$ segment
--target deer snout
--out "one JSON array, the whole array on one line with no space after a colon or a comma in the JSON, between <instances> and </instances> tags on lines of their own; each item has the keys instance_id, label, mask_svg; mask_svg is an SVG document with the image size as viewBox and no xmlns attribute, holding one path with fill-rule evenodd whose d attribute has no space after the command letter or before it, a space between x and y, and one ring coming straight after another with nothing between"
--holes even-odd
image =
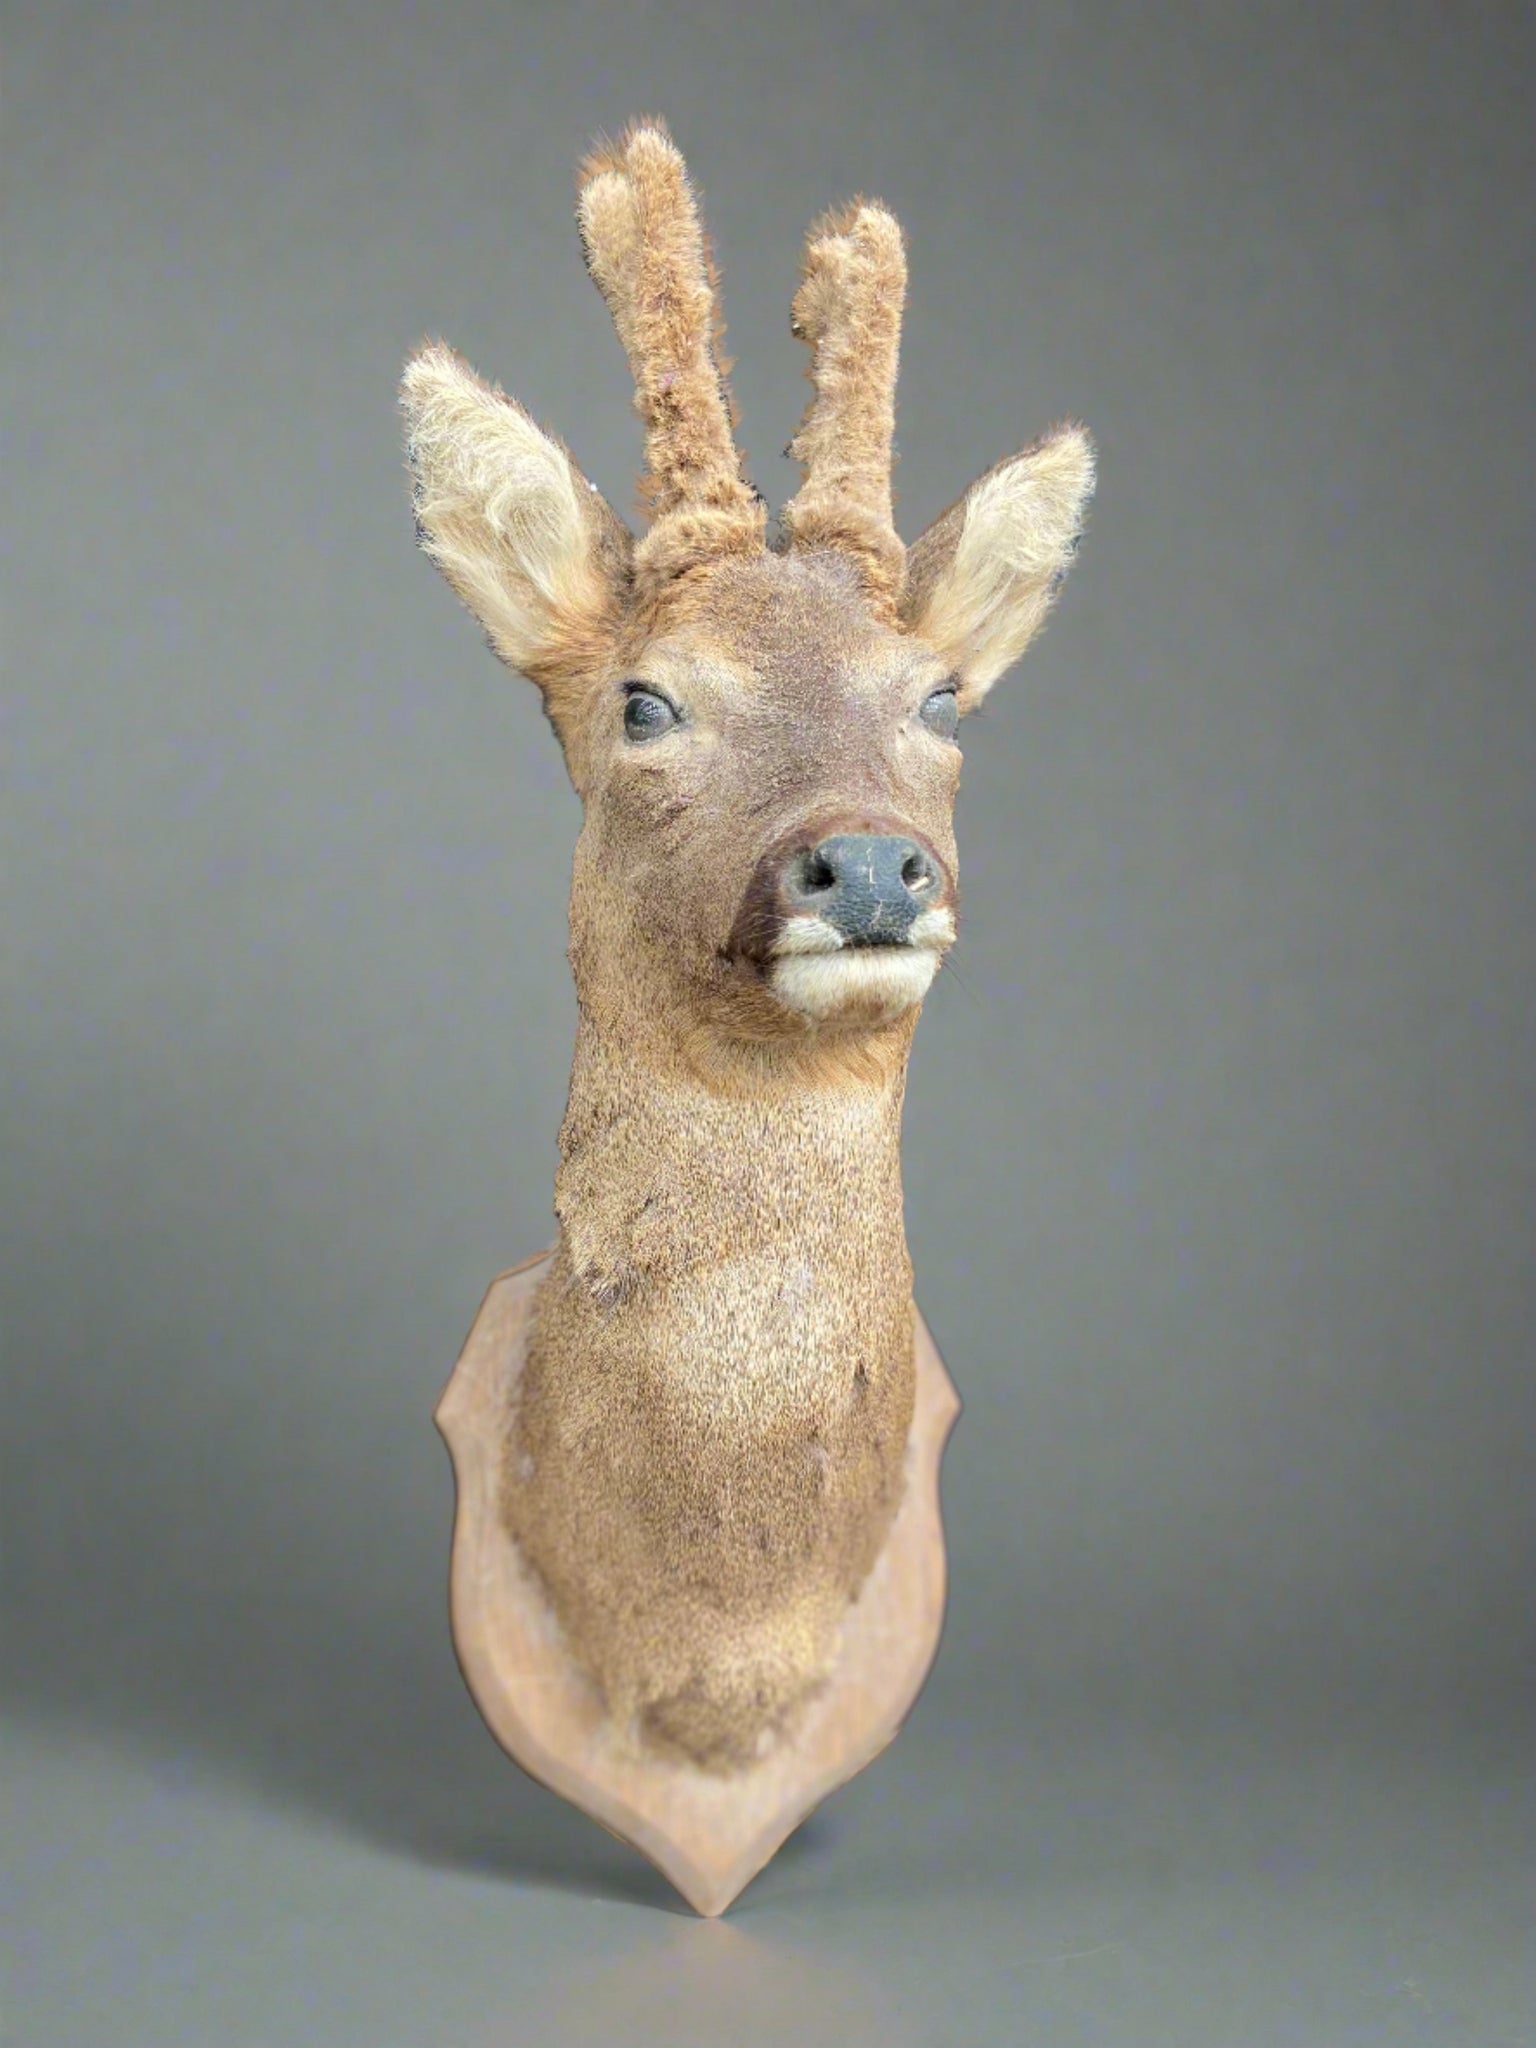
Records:
<instances>
[{"instance_id":1,"label":"deer snout","mask_svg":"<svg viewBox=\"0 0 1536 2048\"><path fill-rule=\"evenodd\" d=\"M784 912L790 917L811 916L823 921L845 946L887 946L908 944L920 916L941 906L946 893L943 875L935 858L913 838L888 834L838 833L794 854L782 872L779 891Z\"/></svg>"},{"instance_id":2,"label":"deer snout","mask_svg":"<svg viewBox=\"0 0 1536 2048\"><path fill-rule=\"evenodd\" d=\"M817 825L778 842L760 860L739 910L726 956L753 967L774 997L787 1009L818 1022L874 1023L893 1017L922 1000L955 933L956 886L942 859L918 838L897 831L869 829L878 819L847 820L864 829L832 830Z\"/></svg>"}]
</instances>

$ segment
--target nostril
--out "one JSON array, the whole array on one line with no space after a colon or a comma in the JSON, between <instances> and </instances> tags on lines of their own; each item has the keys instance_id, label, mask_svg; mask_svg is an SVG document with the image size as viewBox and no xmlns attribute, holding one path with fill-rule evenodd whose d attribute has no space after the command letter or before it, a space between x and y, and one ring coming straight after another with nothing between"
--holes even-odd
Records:
<instances>
[{"instance_id":1,"label":"nostril","mask_svg":"<svg viewBox=\"0 0 1536 2048\"><path fill-rule=\"evenodd\" d=\"M914 848L904 861L901 868L901 879L911 893L918 894L932 889L938 877L931 862L921 850Z\"/></svg>"},{"instance_id":2,"label":"nostril","mask_svg":"<svg viewBox=\"0 0 1536 2048\"><path fill-rule=\"evenodd\" d=\"M801 893L806 894L824 893L836 886L838 878L835 868L825 853L818 847L805 855L801 867Z\"/></svg>"}]
</instances>

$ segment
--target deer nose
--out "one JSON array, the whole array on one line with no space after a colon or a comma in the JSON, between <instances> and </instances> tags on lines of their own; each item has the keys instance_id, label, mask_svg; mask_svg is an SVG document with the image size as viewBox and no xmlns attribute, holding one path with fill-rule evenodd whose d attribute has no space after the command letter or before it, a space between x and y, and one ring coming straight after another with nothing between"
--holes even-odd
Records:
<instances>
[{"instance_id":1,"label":"deer nose","mask_svg":"<svg viewBox=\"0 0 1536 2048\"><path fill-rule=\"evenodd\" d=\"M944 883L935 859L913 839L894 835L836 834L792 857L781 883L784 904L791 914L813 914L828 922L849 946L905 944L916 918L939 901Z\"/></svg>"}]
</instances>

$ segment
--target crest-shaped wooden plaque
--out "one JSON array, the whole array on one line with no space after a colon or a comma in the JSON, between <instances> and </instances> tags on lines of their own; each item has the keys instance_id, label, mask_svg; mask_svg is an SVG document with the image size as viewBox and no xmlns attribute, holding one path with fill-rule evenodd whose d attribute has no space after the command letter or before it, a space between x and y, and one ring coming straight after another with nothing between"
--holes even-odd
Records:
<instances>
[{"instance_id":1,"label":"crest-shaped wooden plaque","mask_svg":"<svg viewBox=\"0 0 1536 2048\"><path fill-rule=\"evenodd\" d=\"M506 1437L523 1362L526 1314L549 1259L547 1252L500 1275L492 1282L435 1414L451 1455L458 1489L451 1567L451 1617L456 1654L471 1694L495 1737L522 1768L645 1855L702 1916L722 1913L820 1801L863 1768L891 1741L920 1690L938 1648L945 1594L945 1558L938 1485L941 1454L961 1404L920 1314L915 1315L916 1403L907 1450L902 1501L879 1559L848 1612L833 1676L805 1713L794 1736L759 1764L722 1775L648 1754L610 1726L598 1690L572 1661L546 1600L520 1559L501 1511L501 1476Z\"/></svg>"}]
</instances>

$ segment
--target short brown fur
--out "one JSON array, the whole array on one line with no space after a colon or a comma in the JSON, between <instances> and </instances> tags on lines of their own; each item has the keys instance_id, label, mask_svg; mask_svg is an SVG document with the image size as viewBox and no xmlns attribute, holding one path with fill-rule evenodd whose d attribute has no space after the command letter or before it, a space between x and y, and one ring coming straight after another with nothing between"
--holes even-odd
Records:
<instances>
[{"instance_id":1,"label":"short brown fur","mask_svg":"<svg viewBox=\"0 0 1536 2048\"><path fill-rule=\"evenodd\" d=\"M1040 622L1073 547L1092 478L1087 436L1069 427L986 475L908 557L890 521L891 418L905 263L900 230L884 208L860 202L812 227L794 322L813 346L814 399L796 442L805 480L784 517L785 549L764 547L762 506L741 475L717 351L718 305L697 209L671 138L651 122L589 158L581 175L583 246L629 353L646 430L651 529L634 544L562 448L440 346L415 358L404 391L424 542L506 657L539 683L585 807L569 907L580 1024L556 1182L559 1245L538 1297L505 1467L506 1519L579 1660L633 1739L719 1772L742 1768L784 1738L835 1664L839 1626L880 1551L900 1497L913 1398L911 1268L903 1229L899 1140L906 1067L922 991L954 929L957 866L951 821L961 755L932 709L951 689L969 709ZM899 836L924 852L933 879L920 974L913 941L805 960L779 881L790 857L839 832ZM637 744L625 707L634 690L676 715Z\"/></svg>"}]
</instances>

